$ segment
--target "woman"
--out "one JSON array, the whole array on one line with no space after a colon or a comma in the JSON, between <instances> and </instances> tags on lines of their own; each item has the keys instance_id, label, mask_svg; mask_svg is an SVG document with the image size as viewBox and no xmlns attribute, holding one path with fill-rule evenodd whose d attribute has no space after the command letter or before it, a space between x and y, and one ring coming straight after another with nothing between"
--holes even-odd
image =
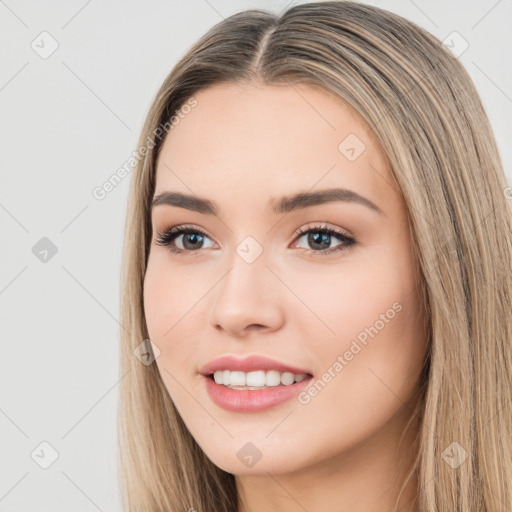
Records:
<instances>
[{"instance_id":1,"label":"woman","mask_svg":"<svg viewBox=\"0 0 512 512\"><path fill-rule=\"evenodd\" d=\"M120 420L120 457L124 503L126 511L218 511L305 510L489 512L512 511L511 320L512 219L505 176L491 128L473 83L460 63L437 39L411 22L379 8L344 1L301 4L278 16L258 9L236 14L216 25L175 65L152 103L139 143L140 160L132 178L125 236L122 294L122 373Z\"/></svg>"}]
</instances>

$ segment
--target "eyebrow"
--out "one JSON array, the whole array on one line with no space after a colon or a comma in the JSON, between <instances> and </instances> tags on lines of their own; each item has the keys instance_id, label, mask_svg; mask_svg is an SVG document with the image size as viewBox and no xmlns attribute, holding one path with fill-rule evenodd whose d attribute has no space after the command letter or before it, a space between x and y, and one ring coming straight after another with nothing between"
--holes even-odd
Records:
<instances>
[{"instance_id":1,"label":"eyebrow","mask_svg":"<svg viewBox=\"0 0 512 512\"><path fill-rule=\"evenodd\" d=\"M370 200L349 189L337 188L333 188L312 192L306 192L280 198L272 203L272 211L276 214L287 213L317 205L333 202L343 202L359 204L364 206L381 215L385 215L383 211L374 203ZM218 215L219 210L216 204L210 200L191 195L173 191L164 191L156 196L153 200L151 208L161 205L169 205L209 215Z\"/></svg>"}]
</instances>

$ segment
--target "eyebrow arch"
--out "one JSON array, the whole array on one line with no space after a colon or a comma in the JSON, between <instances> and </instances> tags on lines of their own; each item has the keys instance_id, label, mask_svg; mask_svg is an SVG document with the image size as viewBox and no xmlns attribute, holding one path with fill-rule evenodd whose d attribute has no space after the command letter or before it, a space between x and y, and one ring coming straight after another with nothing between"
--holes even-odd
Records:
<instances>
[{"instance_id":1,"label":"eyebrow arch","mask_svg":"<svg viewBox=\"0 0 512 512\"><path fill-rule=\"evenodd\" d=\"M334 188L311 192L300 193L287 197L283 197L272 203L272 211L276 214L287 213L313 206L337 201L360 204L381 215L385 215L383 211L373 202L351 190L340 188ZM151 208L161 205L167 205L174 206L209 215L218 215L218 208L216 204L209 200L195 196L173 191L164 191L156 196L152 203Z\"/></svg>"}]
</instances>

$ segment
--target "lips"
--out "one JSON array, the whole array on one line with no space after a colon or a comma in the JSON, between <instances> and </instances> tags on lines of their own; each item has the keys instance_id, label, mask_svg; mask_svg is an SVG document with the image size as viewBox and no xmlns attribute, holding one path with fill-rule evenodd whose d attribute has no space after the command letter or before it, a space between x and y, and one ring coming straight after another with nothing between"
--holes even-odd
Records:
<instances>
[{"instance_id":1,"label":"lips","mask_svg":"<svg viewBox=\"0 0 512 512\"><path fill-rule=\"evenodd\" d=\"M246 372L261 370L275 370L281 372L290 372L296 374L307 374L313 376L309 370L303 368L297 367L272 359L263 356L255 355L242 358L238 358L234 356L226 355L215 359L203 366L200 370L201 375L209 376L218 370L236 370Z\"/></svg>"}]
</instances>

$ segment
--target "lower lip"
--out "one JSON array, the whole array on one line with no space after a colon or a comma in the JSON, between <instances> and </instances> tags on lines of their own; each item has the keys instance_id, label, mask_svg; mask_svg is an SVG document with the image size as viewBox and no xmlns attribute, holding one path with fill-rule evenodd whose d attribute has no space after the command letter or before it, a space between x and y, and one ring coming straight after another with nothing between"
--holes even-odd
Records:
<instances>
[{"instance_id":1,"label":"lower lip","mask_svg":"<svg viewBox=\"0 0 512 512\"><path fill-rule=\"evenodd\" d=\"M214 402L219 406L227 410L239 412L256 412L263 411L281 404L291 399L303 390L310 382L313 377L308 377L300 382L285 386L281 385L259 390L241 390L231 389L216 383L210 376L204 376L207 391L210 398Z\"/></svg>"}]
</instances>

